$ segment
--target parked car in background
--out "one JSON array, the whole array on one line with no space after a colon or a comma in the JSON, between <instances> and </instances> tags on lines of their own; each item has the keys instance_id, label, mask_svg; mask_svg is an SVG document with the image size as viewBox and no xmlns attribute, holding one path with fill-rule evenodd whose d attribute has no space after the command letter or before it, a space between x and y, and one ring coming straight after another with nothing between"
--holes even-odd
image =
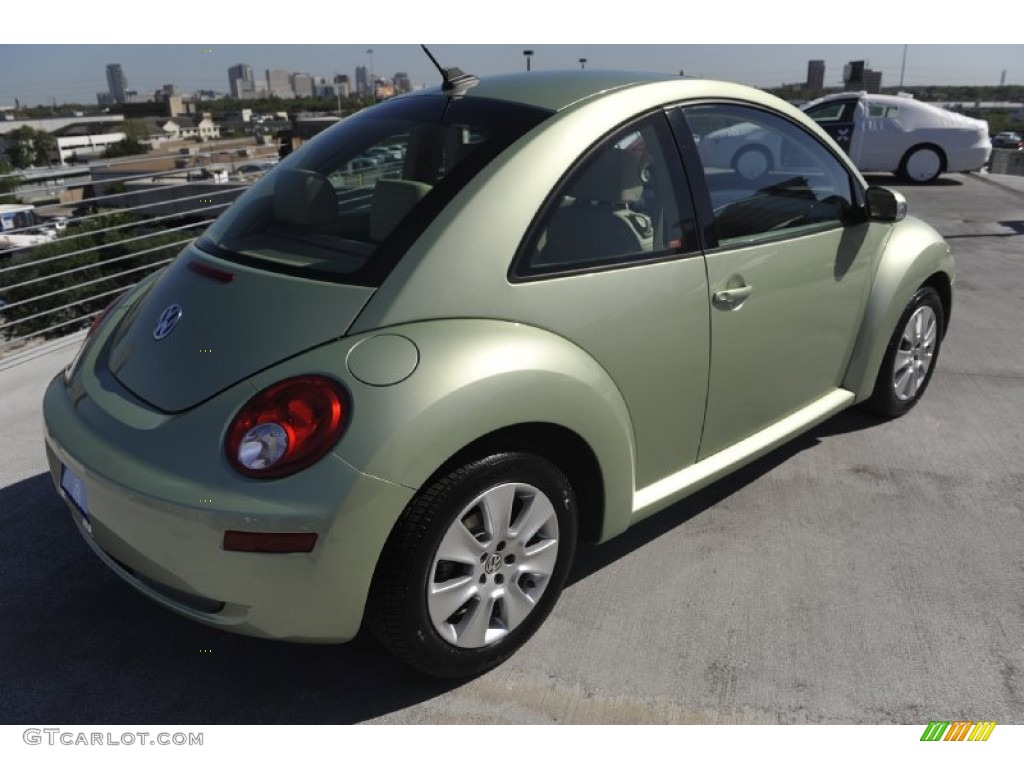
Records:
<instances>
[{"instance_id":1,"label":"parked car in background","mask_svg":"<svg viewBox=\"0 0 1024 768\"><path fill-rule=\"evenodd\" d=\"M168 267L130 290L98 317L75 360L48 385L44 402L46 450L52 479L84 541L104 564L152 600L206 625L263 637L310 642L344 642L365 626L402 659L430 675L463 676L489 670L522 646L551 612L570 570L578 540L604 542L856 403L885 418L903 415L921 399L933 374L953 302L951 249L933 228L908 216L900 193L867 184L846 155L803 112L754 88L697 79L588 70L447 79L443 86L394 98L349 117L300 148L255 184ZM703 153L717 133L746 123L775 148L771 167L754 177ZM349 172L374 145L404 147L393 174Z\"/></svg>"},{"instance_id":2,"label":"parked car in background","mask_svg":"<svg viewBox=\"0 0 1024 768\"><path fill-rule=\"evenodd\" d=\"M997 133L992 139L992 148L1007 149L1024 150L1024 136L1018 133L1009 131Z\"/></svg>"},{"instance_id":3,"label":"parked car in background","mask_svg":"<svg viewBox=\"0 0 1024 768\"><path fill-rule=\"evenodd\" d=\"M917 101L908 95L893 96L862 93L845 93L828 96L803 106L804 111L824 128L848 154L862 172L891 172L912 183L930 183L943 173L977 171L987 164L992 147L987 122Z\"/></svg>"},{"instance_id":4,"label":"parked car in background","mask_svg":"<svg viewBox=\"0 0 1024 768\"><path fill-rule=\"evenodd\" d=\"M986 165L992 148L986 122L915 101L907 96L886 96L863 93L842 93L804 104L803 110L822 127L851 158L862 173L891 172L912 183L930 183L943 173L979 170ZM700 144L700 153L717 165L732 168L748 179L757 178L785 162L777 138L761 130L754 124L730 126L710 134Z\"/></svg>"}]
</instances>

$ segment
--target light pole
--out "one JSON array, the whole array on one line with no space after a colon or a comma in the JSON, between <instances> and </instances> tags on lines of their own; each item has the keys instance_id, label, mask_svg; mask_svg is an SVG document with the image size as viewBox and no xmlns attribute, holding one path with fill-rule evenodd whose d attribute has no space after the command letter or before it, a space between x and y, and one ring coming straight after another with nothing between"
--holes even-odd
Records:
<instances>
[{"instance_id":1,"label":"light pole","mask_svg":"<svg viewBox=\"0 0 1024 768\"><path fill-rule=\"evenodd\" d=\"M375 78L373 70L373 49L369 47L366 51L369 58L369 73L368 71L369 86L373 102L376 103L376 97Z\"/></svg>"},{"instance_id":2,"label":"light pole","mask_svg":"<svg viewBox=\"0 0 1024 768\"><path fill-rule=\"evenodd\" d=\"M523 54L526 58L526 70L527 72L531 71L531 58L534 54L533 50L528 49L523 51Z\"/></svg>"},{"instance_id":3,"label":"light pole","mask_svg":"<svg viewBox=\"0 0 1024 768\"><path fill-rule=\"evenodd\" d=\"M581 69L585 69L586 64L587 62L587 58L581 58L580 57L579 62L581 66Z\"/></svg>"},{"instance_id":4,"label":"light pole","mask_svg":"<svg viewBox=\"0 0 1024 768\"><path fill-rule=\"evenodd\" d=\"M903 53L899 86L901 88L903 87L906 61L907 51L907 47L906 43L903 48Z\"/></svg>"}]
</instances>

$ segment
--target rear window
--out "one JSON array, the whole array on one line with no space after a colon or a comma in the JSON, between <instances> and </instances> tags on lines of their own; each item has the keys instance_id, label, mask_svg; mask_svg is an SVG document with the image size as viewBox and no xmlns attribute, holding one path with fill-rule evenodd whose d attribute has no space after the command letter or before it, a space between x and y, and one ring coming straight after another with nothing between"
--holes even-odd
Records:
<instances>
[{"instance_id":1,"label":"rear window","mask_svg":"<svg viewBox=\"0 0 1024 768\"><path fill-rule=\"evenodd\" d=\"M196 246L218 257L280 272L359 285L378 285L414 240L468 181L508 146L552 113L546 110L498 101L425 94L385 102L350 117L319 135L284 160L235 203L205 233Z\"/></svg>"}]
</instances>

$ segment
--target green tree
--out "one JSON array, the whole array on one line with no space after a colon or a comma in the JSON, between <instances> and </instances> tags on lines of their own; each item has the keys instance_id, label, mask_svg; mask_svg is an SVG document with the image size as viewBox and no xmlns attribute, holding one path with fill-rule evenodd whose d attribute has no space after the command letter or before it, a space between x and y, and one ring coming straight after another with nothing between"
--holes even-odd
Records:
<instances>
[{"instance_id":1,"label":"green tree","mask_svg":"<svg viewBox=\"0 0 1024 768\"><path fill-rule=\"evenodd\" d=\"M7 154L14 166L18 168L25 168L35 165L51 165L51 160L57 149L57 143L55 138L47 132L37 130L29 126L23 126L7 134Z\"/></svg>"},{"instance_id":2,"label":"green tree","mask_svg":"<svg viewBox=\"0 0 1024 768\"><path fill-rule=\"evenodd\" d=\"M136 155L146 154L150 148L143 144L136 138L130 136L125 139L110 145L105 149L102 156L105 158L115 158Z\"/></svg>"},{"instance_id":3,"label":"green tree","mask_svg":"<svg viewBox=\"0 0 1024 768\"><path fill-rule=\"evenodd\" d=\"M109 228L137 222L131 214L109 213L82 222L72 233L52 242L16 252L5 265L19 268L0 273L0 293L7 304L0 321L0 333L14 339L36 333L48 338L55 338L78 330L90 315L103 309L116 295L113 291L129 287L157 268L160 262L173 257L181 250L183 241L194 235L192 231L157 233L140 240L126 242L135 235L132 227L117 229ZM57 256L66 257L46 261Z\"/></svg>"},{"instance_id":4,"label":"green tree","mask_svg":"<svg viewBox=\"0 0 1024 768\"><path fill-rule=\"evenodd\" d=\"M13 173L14 169L10 163L4 160L0 160L0 204L7 203L17 203L17 197L14 193L21 184L21 178Z\"/></svg>"}]
</instances>

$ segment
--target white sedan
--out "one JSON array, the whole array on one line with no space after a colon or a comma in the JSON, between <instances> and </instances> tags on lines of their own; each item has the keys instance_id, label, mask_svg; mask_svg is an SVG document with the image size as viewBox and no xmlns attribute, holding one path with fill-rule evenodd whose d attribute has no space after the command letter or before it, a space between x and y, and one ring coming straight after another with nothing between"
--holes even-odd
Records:
<instances>
[{"instance_id":1,"label":"white sedan","mask_svg":"<svg viewBox=\"0 0 1024 768\"><path fill-rule=\"evenodd\" d=\"M930 183L943 173L979 170L986 165L992 148L986 121L972 118L903 96L889 96L859 92L835 94L811 102L803 107L804 112L821 125L848 155L862 172L891 172L912 183ZM701 156L720 167L733 169L746 179L756 179L782 164L783 148L757 125L747 124L710 132L700 141Z\"/></svg>"}]
</instances>

